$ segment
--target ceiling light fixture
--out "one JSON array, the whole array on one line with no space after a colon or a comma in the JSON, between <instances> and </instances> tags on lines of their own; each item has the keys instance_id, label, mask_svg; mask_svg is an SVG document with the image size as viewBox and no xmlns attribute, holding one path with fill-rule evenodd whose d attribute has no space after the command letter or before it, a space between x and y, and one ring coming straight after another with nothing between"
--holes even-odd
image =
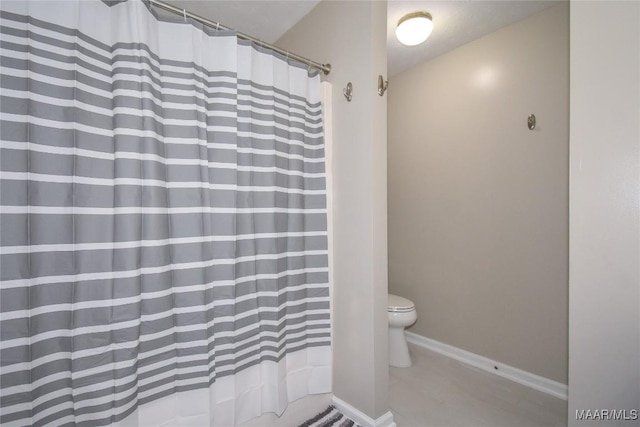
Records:
<instances>
[{"instance_id":1,"label":"ceiling light fixture","mask_svg":"<svg viewBox=\"0 0 640 427\"><path fill-rule=\"evenodd\" d=\"M407 46L415 46L425 41L432 32L433 28L432 16L426 12L414 12L403 16L399 21L396 30L396 36L401 43Z\"/></svg>"}]
</instances>

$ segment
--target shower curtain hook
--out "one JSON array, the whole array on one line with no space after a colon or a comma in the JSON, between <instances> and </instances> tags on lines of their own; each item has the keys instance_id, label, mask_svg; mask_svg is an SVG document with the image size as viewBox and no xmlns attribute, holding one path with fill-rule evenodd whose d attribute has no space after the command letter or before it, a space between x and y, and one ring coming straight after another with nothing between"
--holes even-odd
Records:
<instances>
[{"instance_id":1,"label":"shower curtain hook","mask_svg":"<svg viewBox=\"0 0 640 427\"><path fill-rule=\"evenodd\" d=\"M183 16L185 23L187 20L186 9L183 9Z\"/></svg>"},{"instance_id":2,"label":"shower curtain hook","mask_svg":"<svg viewBox=\"0 0 640 427\"><path fill-rule=\"evenodd\" d=\"M216 32L219 31L219 27L220 23L218 22L216 22Z\"/></svg>"}]
</instances>

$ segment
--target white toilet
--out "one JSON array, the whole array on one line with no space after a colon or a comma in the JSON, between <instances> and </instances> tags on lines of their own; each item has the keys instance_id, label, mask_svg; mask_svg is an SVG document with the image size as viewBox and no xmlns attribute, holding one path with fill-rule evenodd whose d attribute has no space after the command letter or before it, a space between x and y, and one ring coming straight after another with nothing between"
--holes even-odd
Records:
<instances>
[{"instance_id":1,"label":"white toilet","mask_svg":"<svg viewBox=\"0 0 640 427\"><path fill-rule=\"evenodd\" d=\"M389 341L389 365L396 367L408 367L412 364L404 332L404 328L411 325L417 320L417 316L414 303L408 299L392 294L388 294Z\"/></svg>"}]
</instances>

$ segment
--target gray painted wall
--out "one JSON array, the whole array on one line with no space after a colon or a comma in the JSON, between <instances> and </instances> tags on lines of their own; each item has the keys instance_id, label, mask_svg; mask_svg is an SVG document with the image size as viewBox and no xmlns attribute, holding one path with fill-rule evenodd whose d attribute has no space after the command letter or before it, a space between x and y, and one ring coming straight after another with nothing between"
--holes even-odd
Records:
<instances>
[{"instance_id":1,"label":"gray painted wall","mask_svg":"<svg viewBox=\"0 0 640 427\"><path fill-rule=\"evenodd\" d=\"M321 1L311 12L277 42L278 46L320 61L331 63L333 69L327 80L333 84L333 198L334 320L334 395L374 419L388 412L387 281L387 240L386 133L387 97L379 97L376 91L378 74L386 75L386 2ZM341 92L349 81L353 82L354 94L352 102L347 102Z\"/></svg>"},{"instance_id":2,"label":"gray painted wall","mask_svg":"<svg viewBox=\"0 0 640 427\"><path fill-rule=\"evenodd\" d=\"M589 422L576 420L576 410L640 410L640 46L640 2L586 2L571 2L571 178L570 281L569 426L637 426L639 421L604 421L598 418Z\"/></svg>"},{"instance_id":3,"label":"gray painted wall","mask_svg":"<svg viewBox=\"0 0 640 427\"><path fill-rule=\"evenodd\" d=\"M568 280L568 193L569 11L566 3L548 9L393 77L389 85L388 159L389 211L389 291L414 300L419 318L410 331L566 384L567 380ZM528 114L536 113L538 125L532 132L525 127Z\"/></svg>"}]
</instances>

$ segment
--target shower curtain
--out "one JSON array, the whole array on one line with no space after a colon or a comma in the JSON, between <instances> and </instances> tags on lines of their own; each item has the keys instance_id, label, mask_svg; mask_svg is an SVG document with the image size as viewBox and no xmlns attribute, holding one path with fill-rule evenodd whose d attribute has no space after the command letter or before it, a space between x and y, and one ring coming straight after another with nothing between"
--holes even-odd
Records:
<instances>
[{"instance_id":1,"label":"shower curtain","mask_svg":"<svg viewBox=\"0 0 640 427\"><path fill-rule=\"evenodd\" d=\"M308 394L331 391L331 367L324 152L319 77L304 66L237 38L235 33L207 28L185 18L161 16L143 1L5 1L1 2L0 197L0 425L120 425L177 426L234 425L266 412L281 413L289 402Z\"/></svg>"}]
</instances>

